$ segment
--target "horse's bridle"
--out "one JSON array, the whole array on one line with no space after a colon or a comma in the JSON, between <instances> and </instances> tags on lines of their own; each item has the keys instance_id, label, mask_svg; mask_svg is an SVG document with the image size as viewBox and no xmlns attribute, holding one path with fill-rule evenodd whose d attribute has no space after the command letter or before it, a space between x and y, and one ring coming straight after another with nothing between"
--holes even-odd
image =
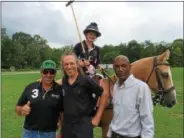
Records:
<instances>
[{"instance_id":1,"label":"horse's bridle","mask_svg":"<svg viewBox=\"0 0 184 138\"><path fill-rule=\"evenodd\" d=\"M150 79L153 72L155 72L156 78L158 84L157 88L158 86L158 90L155 95L152 99L153 99L153 104L156 105L158 103L162 105L164 105L163 97L164 95L169 93L176 88L173 86L167 89L164 89L163 85L160 78L159 71L160 69L157 67L161 65L166 66L170 66L170 64L168 63L163 62L165 63L157 63L157 57L154 57L153 63L153 67L151 72L146 82L147 83L148 83Z\"/></svg>"}]
</instances>

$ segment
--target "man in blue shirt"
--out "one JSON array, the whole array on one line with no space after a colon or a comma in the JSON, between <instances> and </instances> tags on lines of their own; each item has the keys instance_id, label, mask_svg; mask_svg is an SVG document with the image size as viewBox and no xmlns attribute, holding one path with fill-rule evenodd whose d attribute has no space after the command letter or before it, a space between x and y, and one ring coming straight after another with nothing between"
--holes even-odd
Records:
<instances>
[{"instance_id":1,"label":"man in blue shirt","mask_svg":"<svg viewBox=\"0 0 184 138\"><path fill-rule=\"evenodd\" d=\"M110 125L109 130L107 136L110 138L154 138L154 129L153 108L153 104L152 102L150 89L146 83L140 80L136 79L130 71L131 69L131 65L128 58L125 56L121 55L116 57L113 64L113 68L118 79L114 86L113 101L113 111L114 115Z\"/></svg>"}]
</instances>

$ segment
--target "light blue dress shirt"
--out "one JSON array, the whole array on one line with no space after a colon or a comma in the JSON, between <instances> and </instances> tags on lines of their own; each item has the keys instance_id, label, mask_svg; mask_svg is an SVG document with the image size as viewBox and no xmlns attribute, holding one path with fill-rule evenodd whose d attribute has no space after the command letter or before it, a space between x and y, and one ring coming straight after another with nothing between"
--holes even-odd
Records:
<instances>
[{"instance_id":1,"label":"light blue dress shirt","mask_svg":"<svg viewBox=\"0 0 184 138\"><path fill-rule=\"evenodd\" d=\"M127 79L122 86L119 86L119 82L117 81L114 86L113 104L114 106L113 111L114 115L110 125L109 128L109 132L108 130L107 136L110 137L112 136L112 131L121 135L132 137L141 136L141 138L153 138L154 136L154 128L153 109L153 105L151 97L151 93L150 89L146 83L142 81L137 79L132 75L130 75Z\"/></svg>"}]
</instances>

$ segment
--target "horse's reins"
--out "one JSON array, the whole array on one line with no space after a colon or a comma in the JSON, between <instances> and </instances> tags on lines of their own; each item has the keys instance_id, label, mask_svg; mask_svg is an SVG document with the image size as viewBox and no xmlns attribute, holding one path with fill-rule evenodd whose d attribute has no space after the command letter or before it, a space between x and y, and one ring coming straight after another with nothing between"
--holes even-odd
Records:
<instances>
[{"instance_id":1,"label":"horse's reins","mask_svg":"<svg viewBox=\"0 0 184 138\"><path fill-rule=\"evenodd\" d=\"M157 102L158 103L162 104L163 100L163 98L164 94L168 94L169 93L176 88L173 86L167 89L164 89L164 88L159 75L159 71L160 69L156 66L162 65L166 66L170 66L170 64L168 63L157 63L157 57L154 57L153 63L153 67L151 72L146 82L147 83L148 83L150 79L153 72L155 71L156 79L158 83L158 90L154 97L153 98L153 103L155 106Z\"/></svg>"}]
</instances>

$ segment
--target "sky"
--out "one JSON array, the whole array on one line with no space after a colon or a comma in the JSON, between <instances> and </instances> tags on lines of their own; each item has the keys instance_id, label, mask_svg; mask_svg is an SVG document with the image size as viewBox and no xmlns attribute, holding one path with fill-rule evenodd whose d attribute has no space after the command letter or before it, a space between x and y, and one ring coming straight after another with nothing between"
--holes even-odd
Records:
<instances>
[{"instance_id":1,"label":"sky","mask_svg":"<svg viewBox=\"0 0 184 138\"><path fill-rule=\"evenodd\" d=\"M98 24L99 30L102 34L94 43L99 46L103 46L106 44L110 44L117 45L121 43L127 43L132 40L136 40L139 42L144 42L145 40L149 40L153 42L162 42L160 41L171 42L178 38L183 38L183 2L73 2L73 6L82 39L85 39L83 32L87 25L92 22L96 22ZM26 33L34 35L37 34L47 39L49 46L57 48L61 47L64 45L74 45L79 42L79 38L75 24L73 14L70 6L67 7L65 6L66 2L5 2L7 1L1 3L2 9L1 20L2 18L2 26L6 28L8 33L13 34L11 33L22 31Z\"/></svg>"}]
</instances>

